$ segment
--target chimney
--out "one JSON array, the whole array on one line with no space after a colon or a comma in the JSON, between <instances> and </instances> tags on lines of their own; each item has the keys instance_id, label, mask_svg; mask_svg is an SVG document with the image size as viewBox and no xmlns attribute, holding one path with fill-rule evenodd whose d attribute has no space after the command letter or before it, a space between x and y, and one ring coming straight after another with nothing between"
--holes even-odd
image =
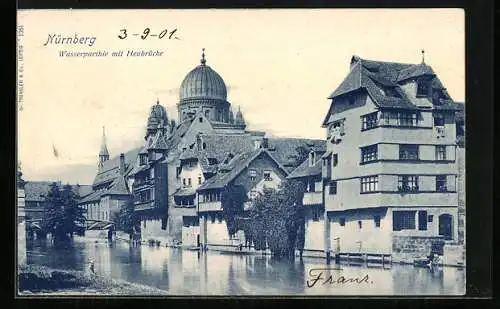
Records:
<instances>
[{"instance_id":1,"label":"chimney","mask_svg":"<svg viewBox=\"0 0 500 309\"><path fill-rule=\"evenodd\" d=\"M267 149L268 147L268 139L267 137L263 137L262 142L262 148Z\"/></svg>"},{"instance_id":2,"label":"chimney","mask_svg":"<svg viewBox=\"0 0 500 309\"><path fill-rule=\"evenodd\" d=\"M121 153L120 156L120 161L119 170L121 176L122 174L122 177L125 173L125 158L124 153Z\"/></svg>"}]
</instances>

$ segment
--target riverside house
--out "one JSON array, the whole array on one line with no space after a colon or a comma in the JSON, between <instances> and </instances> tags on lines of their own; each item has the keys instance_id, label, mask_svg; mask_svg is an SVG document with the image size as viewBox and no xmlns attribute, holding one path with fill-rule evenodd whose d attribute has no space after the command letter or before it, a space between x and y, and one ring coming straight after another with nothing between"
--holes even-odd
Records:
<instances>
[{"instance_id":1,"label":"riverside house","mask_svg":"<svg viewBox=\"0 0 500 309\"><path fill-rule=\"evenodd\" d=\"M392 254L393 258L404 257L421 257L429 254L433 241L439 240L453 244L458 238L458 222L456 113L463 108L454 102L431 67L425 63L409 64L367 60L352 56L349 72L343 81L329 97L331 104L323 123L327 133L327 153L323 157L322 175L324 186L326 232L325 249L334 252L352 252Z\"/></svg>"}]
</instances>

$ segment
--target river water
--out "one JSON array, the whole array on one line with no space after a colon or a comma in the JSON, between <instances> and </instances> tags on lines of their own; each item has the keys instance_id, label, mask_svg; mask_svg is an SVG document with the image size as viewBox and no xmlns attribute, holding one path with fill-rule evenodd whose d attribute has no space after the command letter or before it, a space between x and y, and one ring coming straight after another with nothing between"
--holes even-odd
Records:
<instances>
[{"instance_id":1,"label":"river water","mask_svg":"<svg viewBox=\"0 0 500 309\"><path fill-rule=\"evenodd\" d=\"M132 247L127 243L118 241L110 244L103 241L97 242L83 238L77 238L72 248L58 249L46 243L30 244L26 252L26 260L28 264L38 264L60 269L87 270L89 258L95 259L95 272L100 275L155 287L166 291L171 295L336 295L463 295L465 291L465 269L442 267L434 270L409 266L395 265L382 267L378 266L326 265L324 259L306 258L292 262L276 261L265 255L242 255L209 251L202 253L172 248L160 248L144 246ZM342 275L345 279L358 278L360 283L352 282L336 283ZM319 275L323 278L314 282ZM327 279L332 276L332 284ZM325 268L335 268L328 270L321 270Z\"/></svg>"}]
</instances>

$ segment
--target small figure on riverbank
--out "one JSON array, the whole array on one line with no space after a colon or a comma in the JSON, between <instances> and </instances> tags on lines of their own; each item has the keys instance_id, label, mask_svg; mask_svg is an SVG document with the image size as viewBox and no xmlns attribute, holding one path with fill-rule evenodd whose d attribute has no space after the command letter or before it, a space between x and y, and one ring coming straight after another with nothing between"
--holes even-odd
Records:
<instances>
[{"instance_id":1,"label":"small figure on riverbank","mask_svg":"<svg viewBox=\"0 0 500 309\"><path fill-rule=\"evenodd\" d=\"M441 262L440 256L433 253L432 253L427 257L428 259L427 265L430 269L431 268L438 266Z\"/></svg>"},{"instance_id":2,"label":"small figure on riverbank","mask_svg":"<svg viewBox=\"0 0 500 309\"><path fill-rule=\"evenodd\" d=\"M90 258L89 261L89 269L92 274L95 274L94 266L95 262L93 258Z\"/></svg>"}]
</instances>

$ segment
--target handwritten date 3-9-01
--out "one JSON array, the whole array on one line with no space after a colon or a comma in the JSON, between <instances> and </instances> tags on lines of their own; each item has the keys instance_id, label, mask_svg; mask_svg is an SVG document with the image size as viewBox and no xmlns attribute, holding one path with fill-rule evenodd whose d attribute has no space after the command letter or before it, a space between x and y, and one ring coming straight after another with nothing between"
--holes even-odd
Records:
<instances>
[{"instance_id":1,"label":"handwritten date 3-9-01","mask_svg":"<svg viewBox=\"0 0 500 309\"><path fill-rule=\"evenodd\" d=\"M144 40L149 37L156 37L159 39L166 39L170 40L174 39L176 40L180 40L180 38L174 35L177 33L177 28L174 29L170 31L168 29L164 29L160 32L155 34L151 33L151 29L150 28L146 28L141 32L143 33L134 33L130 34L131 36L135 37L140 36L141 39ZM129 38L129 33L127 29L120 29L120 33L117 38L123 39Z\"/></svg>"}]
</instances>

